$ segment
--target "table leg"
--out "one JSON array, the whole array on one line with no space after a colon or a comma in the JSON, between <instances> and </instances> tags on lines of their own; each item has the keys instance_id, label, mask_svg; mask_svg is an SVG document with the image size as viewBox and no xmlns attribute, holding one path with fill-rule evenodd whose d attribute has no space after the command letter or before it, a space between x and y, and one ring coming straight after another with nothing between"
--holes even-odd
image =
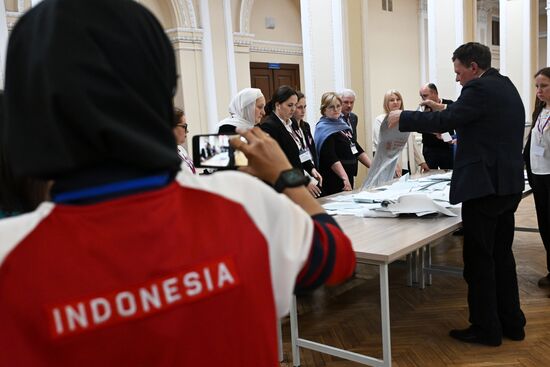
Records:
<instances>
[{"instance_id":1,"label":"table leg","mask_svg":"<svg viewBox=\"0 0 550 367\"><path fill-rule=\"evenodd\" d=\"M283 351L282 334L282 330L281 319L278 319L277 322L277 326L278 346L278 350L279 362L283 362L284 358Z\"/></svg>"},{"instance_id":2,"label":"table leg","mask_svg":"<svg viewBox=\"0 0 550 367\"><path fill-rule=\"evenodd\" d=\"M425 265L425 254L426 248L424 245L423 247L419 249L419 260L420 264L418 269L419 279L419 288L424 290L425 286L425 269L424 271Z\"/></svg>"},{"instance_id":3,"label":"table leg","mask_svg":"<svg viewBox=\"0 0 550 367\"><path fill-rule=\"evenodd\" d=\"M428 244L426 247L426 266L429 268L433 267L432 266L432 255L431 246ZM431 286L432 284L432 276L431 272L428 272L427 277L427 285Z\"/></svg>"},{"instance_id":4,"label":"table leg","mask_svg":"<svg viewBox=\"0 0 550 367\"><path fill-rule=\"evenodd\" d=\"M383 349L383 360L384 366L391 367L392 362L391 357L391 340L390 319L389 296L389 285L388 268L388 264L379 264L380 278L380 286L381 308L382 341Z\"/></svg>"},{"instance_id":5,"label":"table leg","mask_svg":"<svg viewBox=\"0 0 550 367\"><path fill-rule=\"evenodd\" d=\"M294 294L292 297L290 312L291 339L292 350L292 354L293 366L300 366L300 354L299 347L297 342L298 338L298 327L297 310L296 297Z\"/></svg>"},{"instance_id":6,"label":"table leg","mask_svg":"<svg viewBox=\"0 0 550 367\"><path fill-rule=\"evenodd\" d=\"M412 287L413 281L413 274L414 268L411 254L407 254L406 257L406 262L408 270L407 282L407 286Z\"/></svg>"}]
</instances>

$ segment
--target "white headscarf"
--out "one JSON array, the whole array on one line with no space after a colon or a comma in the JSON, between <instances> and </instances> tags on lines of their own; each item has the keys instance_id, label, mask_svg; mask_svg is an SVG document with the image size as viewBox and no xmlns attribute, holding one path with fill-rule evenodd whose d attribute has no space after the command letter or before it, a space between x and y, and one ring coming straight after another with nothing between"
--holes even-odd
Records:
<instances>
[{"instance_id":1,"label":"white headscarf","mask_svg":"<svg viewBox=\"0 0 550 367\"><path fill-rule=\"evenodd\" d=\"M219 122L218 127L224 125L231 125L239 128L252 128L255 124L255 103L258 98L263 97L261 90L256 88L245 88L238 93L232 100L229 105L229 112L231 116Z\"/></svg>"}]
</instances>

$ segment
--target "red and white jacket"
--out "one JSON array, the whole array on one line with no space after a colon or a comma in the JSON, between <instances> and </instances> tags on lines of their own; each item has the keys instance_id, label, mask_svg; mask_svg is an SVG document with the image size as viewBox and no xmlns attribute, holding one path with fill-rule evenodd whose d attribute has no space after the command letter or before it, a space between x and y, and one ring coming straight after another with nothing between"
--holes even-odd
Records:
<instances>
[{"instance_id":1,"label":"red and white jacket","mask_svg":"<svg viewBox=\"0 0 550 367\"><path fill-rule=\"evenodd\" d=\"M322 215L313 220L302 209L255 178L236 172L227 172L201 177L181 172L176 181L163 188L88 205L64 205L47 202L31 213L0 221L0 366L277 366L276 319L288 313L292 294L295 288L311 288L324 283L338 283L351 275L356 264L349 240L330 217Z\"/></svg>"}]
</instances>

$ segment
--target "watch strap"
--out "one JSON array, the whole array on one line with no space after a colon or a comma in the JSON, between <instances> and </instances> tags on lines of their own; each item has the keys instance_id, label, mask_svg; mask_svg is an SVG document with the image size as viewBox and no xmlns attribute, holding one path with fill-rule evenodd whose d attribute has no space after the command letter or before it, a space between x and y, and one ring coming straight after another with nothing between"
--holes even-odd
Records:
<instances>
[{"instance_id":1,"label":"watch strap","mask_svg":"<svg viewBox=\"0 0 550 367\"><path fill-rule=\"evenodd\" d=\"M281 172L278 178L273 186L277 192L282 193L286 188L290 188L302 186L308 184L310 180L309 177L303 174L303 171L297 168L293 168L291 169L285 170Z\"/></svg>"}]
</instances>

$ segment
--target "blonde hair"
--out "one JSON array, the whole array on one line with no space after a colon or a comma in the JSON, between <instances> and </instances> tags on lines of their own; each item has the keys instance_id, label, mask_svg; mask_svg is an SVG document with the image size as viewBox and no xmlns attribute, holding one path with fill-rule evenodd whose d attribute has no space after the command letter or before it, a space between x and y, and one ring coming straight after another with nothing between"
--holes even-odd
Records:
<instances>
[{"instance_id":1,"label":"blonde hair","mask_svg":"<svg viewBox=\"0 0 550 367\"><path fill-rule=\"evenodd\" d=\"M392 95L396 95L401 102L400 110L404 110L404 102L402 96L400 92L394 89L390 89L385 93L383 103L383 107L386 114L390 112L389 106L389 102Z\"/></svg>"},{"instance_id":2,"label":"blonde hair","mask_svg":"<svg viewBox=\"0 0 550 367\"><path fill-rule=\"evenodd\" d=\"M332 92L327 92L322 95L321 102L320 111L323 116L325 112L329 105L334 102L335 99L339 101L341 105L342 104L342 100L338 93Z\"/></svg>"}]
</instances>

